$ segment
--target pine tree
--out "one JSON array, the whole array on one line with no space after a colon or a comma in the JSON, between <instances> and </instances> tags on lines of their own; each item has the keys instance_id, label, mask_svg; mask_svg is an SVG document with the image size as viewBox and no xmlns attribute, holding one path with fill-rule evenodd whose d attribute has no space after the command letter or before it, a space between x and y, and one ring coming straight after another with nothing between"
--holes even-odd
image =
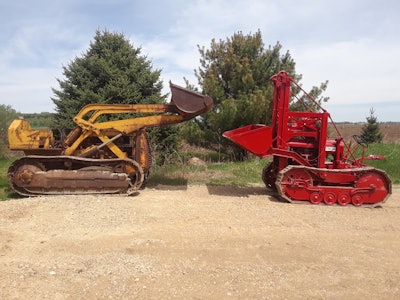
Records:
<instances>
[{"instance_id":1,"label":"pine tree","mask_svg":"<svg viewBox=\"0 0 400 300\"><path fill-rule=\"evenodd\" d=\"M84 106L91 103L111 104L116 103L124 104L149 103L160 103L164 100L161 96L162 83L159 79L161 70L152 70L152 64L145 56L141 56L141 49L133 47L123 34L97 31L95 36L88 49L81 57L77 57L68 65L62 68L65 80L57 79L60 86L60 90L52 89L55 95L52 99L56 107L56 113L53 127L61 129L74 127L72 119L80 110Z\"/></svg>"},{"instance_id":2,"label":"pine tree","mask_svg":"<svg viewBox=\"0 0 400 300\"><path fill-rule=\"evenodd\" d=\"M360 138L363 142L367 144L372 143L381 143L383 138L383 136L380 132L379 123L377 122L377 118L374 114L375 112L373 108L370 109L370 114L366 119L367 123L362 127L362 133L360 137Z\"/></svg>"},{"instance_id":3,"label":"pine tree","mask_svg":"<svg viewBox=\"0 0 400 300\"><path fill-rule=\"evenodd\" d=\"M251 124L270 124L272 113L272 104L273 88L270 82L270 77L282 70L286 70L292 78L297 81L301 80L301 75L295 72L295 62L288 51L282 53L282 45L278 42L273 46L264 47L261 33L259 29L255 34L244 35L241 31L224 40L212 40L209 49L199 47L200 57L200 66L194 73L203 92L214 99L214 107L212 111L197 118L197 126L188 127L183 133L185 137L194 132L196 136L203 136L212 144L220 144L220 134L228 130ZM326 101L327 98L317 99L327 87L327 81L319 87L314 87L311 92L317 100ZM243 149L238 149L238 157L243 157ZM228 143L225 139L221 143Z\"/></svg>"},{"instance_id":4,"label":"pine tree","mask_svg":"<svg viewBox=\"0 0 400 300\"><path fill-rule=\"evenodd\" d=\"M56 107L52 128L57 129L69 129L74 127L73 118L85 105L93 103L106 104L151 104L164 103L165 97L161 95L162 85L160 78L160 70L153 70L151 61L141 54L141 49L134 47L122 34L106 31L97 31L94 40L90 42L89 48L81 57L77 57L68 65L63 67L64 80L58 79L59 89L52 89L55 95L52 99ZM152 144L156 145L160 153L171 152L178 148L178 129L175 125L158 128L148 128ZM171 135L177 136L172 140ZM166 140L164 136L171 137Z\"/></svg>"}]
</instances>

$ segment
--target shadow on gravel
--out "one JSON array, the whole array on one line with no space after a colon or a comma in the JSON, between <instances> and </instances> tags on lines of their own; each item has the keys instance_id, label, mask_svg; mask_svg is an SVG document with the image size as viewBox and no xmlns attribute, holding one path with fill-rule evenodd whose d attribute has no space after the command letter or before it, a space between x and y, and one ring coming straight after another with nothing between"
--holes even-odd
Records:
<instances>
[{"instance_id":1,"label":"shadow on gravel","mask_svg":"<svg viewBox=\"0 0 400 300\"><path fill-rule=\"evenodd\" d=\"M265 195L265 200L268 201L280 203L285 204L290 203L283 199L278 197L276 193L270 190L263 186L249 187L242 187L222 185L216 185L206 184L207 188L210 195L230 196L233 197L248 197L252 195Z\"/></svg>"},{"instance_id":2,"label":"shadow on gravel","mask_svg":"<svg viewBox=\"0 0 400 300\"><path fill-rule=\"evenodd\" d=\"M160 184L156 184L158 185L149 185L145 187L149 189L162 190L169 190L167 191L179 190L184 191L188 189L187 183L186 185L182 184L176 185Z\"/></svg>"},{"instance_id":3,"label":"shadow on gravel","mask_svg":"<svg viewBox=\"0 0 400 300\"><path fill-rule=\"evenodd\" d=\"M252 195L260 195L273 196L274 194L264 187L242 187L223 185L216 185L206 184L206 186L210 195L230 196L235 197L248 197Z\"/></svg>"},{"instance_id":4,"label":"shadow on gravel","mask_svg":"<svg viewBox=\"0 0 400 300\"><path fill-rule=\"evenodd\" d=\"M147 188L159 190L187 190L188 186L188 180L182 177L174 178L169 178L165 176L161 175L154 175L149 178L149 179L145 187Z\"/></svg>"}]
</instances>

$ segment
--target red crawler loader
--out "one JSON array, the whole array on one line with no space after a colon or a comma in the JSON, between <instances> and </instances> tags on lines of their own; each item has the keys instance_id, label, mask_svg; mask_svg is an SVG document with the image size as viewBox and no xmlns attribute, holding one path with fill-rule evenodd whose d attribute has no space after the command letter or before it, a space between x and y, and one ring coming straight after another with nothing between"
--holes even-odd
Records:
<instances>
[{"instance_id":1,"label":"red crawler loader","mask_svg":"<svg viewBox=\"0 0 400 300\"><path fill-rule=\"evenodd\" d=\"M325 110L309 95L283 70L270 78L274 87L272 121L272 126L257 124L251 125L225 132L223 136L245 149L262 158L272 156L272 161L263 169L262 178L267 187L277 192L280 197L290 202L319 204L324 203L328 205L336 204L343 205L352 204L356 206L376 206L384 202L391 193L391 181L385 172L365 164L364 161L372 158L364 157L364 150L361 158L356 158L354 154L354 147L346 143L331 118L329 113ZM306 102L299 98L306 111L290 111L289 108L292 97L296 97L292 92L292 85L301 90L317 109L313 109ZM329 120L333 125L338 137L334 139L328 139L328 124ZM357 138L356 143L362 144Z\"/></svg>"}]
</instances>

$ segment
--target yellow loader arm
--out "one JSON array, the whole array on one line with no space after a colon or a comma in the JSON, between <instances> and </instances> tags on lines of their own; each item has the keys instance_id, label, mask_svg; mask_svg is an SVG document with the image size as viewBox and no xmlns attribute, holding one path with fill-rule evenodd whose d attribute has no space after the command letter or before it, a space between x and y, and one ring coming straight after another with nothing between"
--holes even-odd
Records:
<instances>
[{"instance_id":1,"label":"yellow loader arm","mask_svg":"<svg viewBox=\"0 0 400 300\"><path fill-rule=\"evenodd\" d=\"M122 136L135 136L146 128L156 126L160 126L174 124L189 120L201 114L208 112L213 107L213 100L209 97L185 88L170 83L171 95L171 100L169 104L91 104L86 106L74 117L74 121L77 125L61 143L56 146L53 135L52 130L32 130L27 120L14 120L10 126L8 132L9 148L12 150L22 150L28 155L67 155L85 157L90 157L94 150L102 148L106 145L118 158L123 158L128 155L121 150L112 142ZM102 141L102 145L83 146L83 142L90 137L97 137ZM100 121L102 116L116 115L117 113L119 117L127 116L127 118L120 120Z\"/></svg>"},{"instance_id":2,"label":"yellow loader arm","mask_svg":"<svg viewBox=\"0 0 400 300\"><path fill-rule=\"evenodd\" d=\"M123 136L132 136L144 129L150 127L168 125L174 124L189 120L201 114L208 112L213 107L213 100L209 97L170 83L171 92L172 96L169 104L91 104L84 107L73 120L78 126L69 134L64 143L63 155L73 155L78 148L85 139L91 136L96 136L104 143L99 146L93 146L81 151L78 155L82 157L87 157L91 155L94 150L106 146L118 157L122 158L126 156L113 144L113 140ZM121 120L99 121L99 116L115 114L134 114L138 116Z\"/></svg>"}]
</instances>

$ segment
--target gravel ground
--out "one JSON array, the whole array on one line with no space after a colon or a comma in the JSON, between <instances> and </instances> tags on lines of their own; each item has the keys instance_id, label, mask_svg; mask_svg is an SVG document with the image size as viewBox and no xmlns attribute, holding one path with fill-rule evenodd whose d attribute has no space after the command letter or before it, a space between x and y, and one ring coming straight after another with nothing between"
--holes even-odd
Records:
<instances>
[{"instance_id":1,"label":"gravel ground","mask_svg":"<svg viewBox=\"0 0 400 300\"><path fill-rule=\"evenodd\" d=\"M277 201L262 187L239 188L207 186L161 187L154 189L145 189L136 196L51 196L13 200L0 202L0 299L9 299L246 299L400 299L400 187L396 186L391 198L379 208L365 208L330 206L298 205Z\"/></svg>"}]
</instances>

